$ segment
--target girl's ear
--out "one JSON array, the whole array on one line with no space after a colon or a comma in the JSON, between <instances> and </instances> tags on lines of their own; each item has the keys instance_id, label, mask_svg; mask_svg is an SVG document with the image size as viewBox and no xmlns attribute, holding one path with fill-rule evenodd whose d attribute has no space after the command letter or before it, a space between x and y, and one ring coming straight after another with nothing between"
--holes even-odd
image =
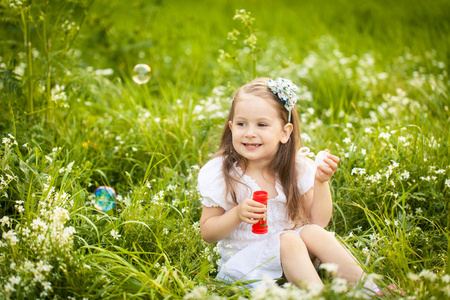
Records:
<instances>
[{"instance_id":1,"label":"girl's ear","mask_svg":"<svg viewBox=\"0 0 450 300\"><path fill-rule=\"evenodd\" d=\"M229 121L228 124L231 131L232 129L232 121Z\"/></svg>"},{"instance_id":2,"label":"girl's ear","mask_svg":"<svg viewBox=\"0 0 450 300\"><path fill-rule=\"evenodd\" d=\"M290 136L293 131L293 125L290 123L289 123L285 125L282 131L281 143L285 144L286 143L289 141Z\"/></svg>"}]
</instances>

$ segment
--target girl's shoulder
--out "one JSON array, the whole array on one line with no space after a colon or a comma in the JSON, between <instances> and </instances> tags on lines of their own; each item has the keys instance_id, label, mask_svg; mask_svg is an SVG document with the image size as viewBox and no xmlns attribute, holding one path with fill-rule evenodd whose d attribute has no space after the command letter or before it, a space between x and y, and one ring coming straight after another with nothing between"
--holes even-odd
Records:
<instances>
[{"instance_id":1,"label":"girl's shoulder","mask_svg":"<svg viewBox=\"0 0 450 300\"><path fill-rule=\"evenodd\" d=\"M197 188L200 194L202 201L202 205L209 207L221 207L225 210L232 209L233 205L227 202L226 186L224 178L222 171L222 167L223 161L222 157L217 157L212 159L203 166L200 170L198 177L198 184Z\"/></svg>"},{"instance_id":2,"label":"girl's shoulder","mask_svg":"<svg viewBox=\"0 0 450 300\"><path fill-rule=\"evenodd\" d=\"M216 157L207 162L204 166L200 169L198 177L198 183L200 190L204 189L209 190L212 188L217 188L218 185L224 185L222 169L223 160L222 157Z\"/></svg>"},{"instance_id":3,"label":"girl's shoulder","mask_svg":"<svg viewBox=\"0 0 450 300\"><path fill-rule=\"evenodd\" d=\"M220 155L220 157L216 157L207 162L200 170L199 173L199 178L202 177L208 176L214 174L221 173L222 171L223 159Z\"/></svg>"}]
</instances>

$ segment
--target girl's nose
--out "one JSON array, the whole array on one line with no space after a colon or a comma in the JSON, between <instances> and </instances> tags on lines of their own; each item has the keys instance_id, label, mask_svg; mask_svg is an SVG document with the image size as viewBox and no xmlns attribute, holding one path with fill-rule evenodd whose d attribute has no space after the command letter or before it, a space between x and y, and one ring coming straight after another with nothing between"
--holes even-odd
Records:
<instances>
[{"instance_id":1,"label":"girl's nose","mask_svg":"<svg viewBox=\"0 0 450 300\"><path fill-rule=\"evenodd\" d=\"M253 126L249 126L247 131L246 132L245 137L248 138L255 138L256 136L256 134L253 128L251 127Z\"/></svg>"}]
</instances>

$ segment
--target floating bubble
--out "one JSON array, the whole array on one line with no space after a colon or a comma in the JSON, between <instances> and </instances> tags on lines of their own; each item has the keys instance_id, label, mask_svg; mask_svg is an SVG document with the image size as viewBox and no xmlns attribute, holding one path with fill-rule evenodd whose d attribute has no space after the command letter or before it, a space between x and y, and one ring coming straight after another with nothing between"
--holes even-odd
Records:
<instances>
[{"instance_id":1,"label":"floating bubble","mask_svg":"<svg viewBox=\"0 0 450 300\"><path fill-rule=\"evenodd\" d=\"M315 162L316 166L324 165L326 164L323 160L326 158L328 153L324 151L320 151L319 154L318 152L315 158Z\"/></svg>"},{"instance_id":2,"label":"floating bubble","mask_svg":"<svg viewBox=\"0 0 450 300\"><path fill-rule=\"evenodd\" d=\"M111 209L115 206L116 202L115 203L116 194L115 190L113 188L106 186L99 186L94 193L95 197L95 200L94 207L102 211L107 211Z\"/></svg>"},{"instance_id":3,"label":"floating bubble","mask_svg":"<svg viewBox=\"0 0 450 300\"><path fill-rule=\"evenodd\" d=\"M307 147L303 147L298 150L298 155L302 156L306 156L310 153L310 149Z\"/></svg>"},{"instance_id":4,"label":"floating bubble","mask_svg":"<svg viewBox=\"0 0 450 300\"><path fill-rule=\"evenodd\" d=\"M133 75L132 77L133 81L140 85L143 84L147 83L149 81L150 77L151 68L148 65L144 64L138 64L134 67L133 71Z\"/></svg>"}]
</instances>

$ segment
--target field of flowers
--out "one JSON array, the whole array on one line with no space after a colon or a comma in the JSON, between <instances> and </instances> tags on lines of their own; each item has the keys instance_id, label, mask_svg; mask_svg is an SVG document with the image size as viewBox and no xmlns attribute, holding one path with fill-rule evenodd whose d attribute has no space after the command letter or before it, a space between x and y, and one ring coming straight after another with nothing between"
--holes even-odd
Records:
<instances>
[{"instance_id":1,"label":"field of flowers","mask_svg":"<svg viewBox=\"0 0 450 300\"><path fill-rule=\"evenodd\" d=\"M450 298L450 215L449 108L450 2L442 0L430 1L309 1L141 0L119 1L93 0L0 0L0 299L245 299L359 299L365 296L358 285L354 290L344 281L330 278L334 266L326 266L321 272L326 284L321 290L269 284L253 291L215 281L217 255L214 244L206 244L201 238L198 223L202 209L195 185L198 171L215 151L234 89L258 76L289 78L301 88L297 108L301 116L303 144L315 153L327 147L342 160L331 182L335 213L328 229L335 232L380 286L394 284L402 290L380 298L439 299ZM94 191L100 186L110 186L117 192L116 205L109 211L96 209ZM150 80L142 85L133 81L133 67L139 63L151 66Z\"/></svg>"}]
</instances>

